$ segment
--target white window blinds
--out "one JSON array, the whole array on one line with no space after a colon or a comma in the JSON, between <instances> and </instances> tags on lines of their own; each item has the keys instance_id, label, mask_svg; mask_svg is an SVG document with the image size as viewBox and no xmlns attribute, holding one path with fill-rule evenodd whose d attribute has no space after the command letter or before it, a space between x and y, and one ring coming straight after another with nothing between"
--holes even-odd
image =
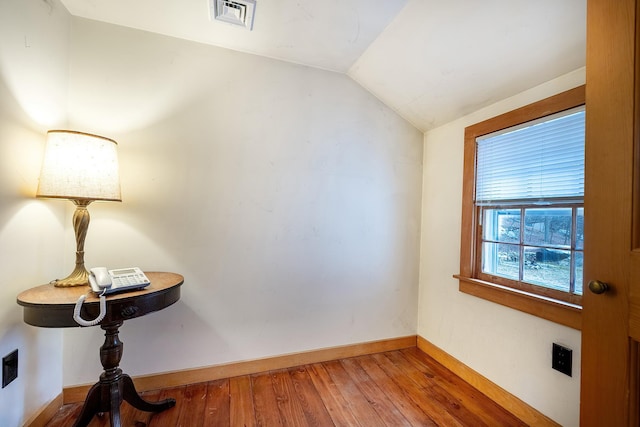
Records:
<instances>
[{"instance_id":1,"label":"white window blinds","mask_svg":"<svg viewBox=\"0 0 640 427\"><path fill-rule=\"evenodd\" d=\"M584 194L584 156L585 110L583 106L477 138L476 204L488 204L522 202L526 203L549 202L556 200L569 200L582 201Z\"/></svg>"}]
</instances>

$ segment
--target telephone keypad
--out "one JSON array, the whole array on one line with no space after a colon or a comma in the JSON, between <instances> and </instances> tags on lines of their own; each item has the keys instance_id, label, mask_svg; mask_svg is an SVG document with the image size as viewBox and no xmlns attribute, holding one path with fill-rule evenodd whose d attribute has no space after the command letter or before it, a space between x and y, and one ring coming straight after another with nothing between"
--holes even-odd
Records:
<instances>
[{"instance_id":1,"label":"telephone keypad","mask_svg":"<svg viewBox=\"0 0 640 427\"><path fill-rule=\"evenodd\" d=\"M131 274L127 275L120 275L113 278L113 286L116 287L128 286L132 286L140 284L145 284L149 283L145 276L141 274Z\"/></svg>"}]
</instances>

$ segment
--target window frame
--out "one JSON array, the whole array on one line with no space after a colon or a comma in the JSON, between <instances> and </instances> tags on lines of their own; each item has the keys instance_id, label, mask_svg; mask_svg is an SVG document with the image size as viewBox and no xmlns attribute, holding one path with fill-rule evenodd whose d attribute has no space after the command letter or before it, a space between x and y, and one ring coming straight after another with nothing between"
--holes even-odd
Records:
<instances>
[{"instance_id":1,"label":"window frame","mask_svg":"<svg viewBox=\"0 0 640 427\"><path fill-rule=\"evenodd\" d=\"M460 273L454 276L459 279L459 291L531 314L576 329L581 329L581 298L570 298L566 301L559 299L557 294L535 285L515 286L508 280L481 272L480 248L481 240L478 224L480 211L475 202L476 156L476 138L580 106L585 104L585 85L575 88L486 120L472 125L465 128L463 181L460 268Z\"/></svg>"}]
</instances>

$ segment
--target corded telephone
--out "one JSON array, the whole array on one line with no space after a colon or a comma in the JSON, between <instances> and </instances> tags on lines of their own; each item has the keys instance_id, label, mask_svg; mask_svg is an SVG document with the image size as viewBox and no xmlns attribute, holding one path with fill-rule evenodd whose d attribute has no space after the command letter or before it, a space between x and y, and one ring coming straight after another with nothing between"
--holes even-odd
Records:
<instances>
[{"instance_id":1,"label":"corded telephone","mask_svg":"<svg viewBox=\"0 0 640 427\"><path fill-rule=\"evenodd\" d=\"M104 267L99 267L90 269L89 281L92 291L100 296L100 313L96 319L90 321L83 319L80 315L81 307L87 295L82 295L76 303L74 311L74 319L80 326L92 326L96 325L102 321L106 314L106 295L115 293L141 289L149 285L150 281L142 271L136 267L122 269L110 270Z\"/></svg>"}]
</instances>

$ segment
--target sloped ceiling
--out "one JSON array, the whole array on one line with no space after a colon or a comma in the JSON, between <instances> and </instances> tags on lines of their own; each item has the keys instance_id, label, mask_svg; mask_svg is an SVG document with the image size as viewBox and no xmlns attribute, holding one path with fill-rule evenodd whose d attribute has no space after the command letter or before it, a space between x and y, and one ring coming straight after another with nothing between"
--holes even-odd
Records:
<instances>
[{"instance_id":1,"label":"sloped ceiling","mask_svg":"<svg viewBox=\"0 0 640 427\"><path fill-rule=\"evenodd\" d=\"M209 19L209 0L61 0L73 15L334 71L347 74L423 132L502 99L584 66L586 53L586 0L385 0L258 0L253 31Z\"/></svg>"}]
</instances>

